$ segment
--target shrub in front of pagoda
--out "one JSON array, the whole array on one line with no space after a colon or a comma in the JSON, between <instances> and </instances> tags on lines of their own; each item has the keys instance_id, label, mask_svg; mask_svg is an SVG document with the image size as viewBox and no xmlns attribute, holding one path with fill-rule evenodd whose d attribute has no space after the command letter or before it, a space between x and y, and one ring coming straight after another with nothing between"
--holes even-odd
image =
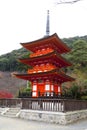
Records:
<instances>
[{"instance_id":1,"label":"shrub in front of pagoda","mask_svg":"<svg viewBox=\"0 0 87 130\"><path fill-rule=\"evenodd\" d=\"M27 88L20 89L18 93L18 98L27 98L32 97L32 92L31 87L25 87Z\"/></svg>"}]
</instances>

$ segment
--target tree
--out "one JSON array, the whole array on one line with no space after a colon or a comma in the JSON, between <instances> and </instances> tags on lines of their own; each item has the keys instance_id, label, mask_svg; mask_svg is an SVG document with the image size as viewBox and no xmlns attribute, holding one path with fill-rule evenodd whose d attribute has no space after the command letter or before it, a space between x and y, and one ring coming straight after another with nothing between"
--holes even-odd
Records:
<instances>
[{"instance_id":1,"label":"tree","mask_svg":"<svg viewBox=\"0 0 87 130\"><path fill-rule=\"evenodd\" d=\"M27 98L33 96L31 95L32 93L31 89L32 90L31 86L31 82L29 81L27 81L27 86L19 89L18 96L20 98Z\"/></svg>"},{"instance_id":2,"label":"tree","mask_svg":"<svg viewBox=\"0 0 87 130\"><path fill-rule=\"evenodd\" d=\"M72 53L68 53L70 54L66 57L73 62L71 63L74 63L74 66L79 69L83 68L87 66L87 42L83 40L77 40L77 41L73 43L73 48L71 52Z\"/></svg>"}]
</instances>

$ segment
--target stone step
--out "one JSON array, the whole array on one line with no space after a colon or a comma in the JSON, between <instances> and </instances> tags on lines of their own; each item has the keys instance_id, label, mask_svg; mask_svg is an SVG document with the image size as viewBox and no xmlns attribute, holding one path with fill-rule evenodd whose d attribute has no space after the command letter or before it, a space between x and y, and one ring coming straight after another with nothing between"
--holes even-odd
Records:
<instances>
[{"instance_id":1,"label":"stone step","mask_svg":"<svg viewBox=\"0 0 87 130\"><path fill-rule=\"evenodd\" d=\"M16 118L16 116L14 115L4 115L2 116L7 117Z\"/></svg>"},{"instance_id":2,"label":"stone step","mask_svg":"<svg viewBox=\"0 0 87 130\"><path fill-rule=\"evenodd\" d=\"M20 108L9 108L3 115L3 116L12 117L16 117L19 112L20 112Z\"/></svg>"},{"instance_id":3,"label":"stone step","mask_svg":"<svg viewBox=\"0 0 87 130\"><path fill-rule=\"evenodd\" d=\"M17 110L12 109L14 110L10 109L6 112L11 112L15 113L19 111L21 110L19 109L15 109Z\"/></svg>"},{"instance_id":4,"label":"stone step","mask_svg":"<svg viewBox=\"0 0 87 130\"><path fill-rule=\"evenodd\" d=\"M2 113L7 111L9 109L7 108L0 108L0 114L2 114Z\"/></svg>"},{"instance_id":5,"label":"stone step","mask_svg":"<svg viewBox=\"0 0 87 130\"><path fill-rule=\"evenodd\" d=\"M19 110L21 108L19 107L13 107L15 108L10 108L10 110Z\"/></svg>"},{"instance_id":6,"label":"stone step","mask_svg":"<svg viewBox=\"0 0 87 130\"><path fill-rule=\"evenodd\" d=\"M3 111L3 108L0 108L0 113L4 112Z\"/></svg>"},{"instance_id":7,"label":"stone step","mask_svg":"<svg viewBox=\"0 0 87 130\"><path fill-rule=\"evenodd\" d=\"M5 113L4 112L5 115L9 114L10 115L11 114L16 115L19 111L16 112L8 111Z\"/></svg>"}]
</instances>

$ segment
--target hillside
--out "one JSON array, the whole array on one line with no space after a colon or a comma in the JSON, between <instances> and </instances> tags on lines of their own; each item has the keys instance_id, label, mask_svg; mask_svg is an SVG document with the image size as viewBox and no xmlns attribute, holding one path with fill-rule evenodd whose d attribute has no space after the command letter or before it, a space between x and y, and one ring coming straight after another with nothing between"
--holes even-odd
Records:
<instances>
[{"instance_id":1,"label":"hillside","mask_svg":"<svg viewBox=\"0 0 87 130\"><path fill-rule=\"evenodd\" d=\"M32 52L25 50L27 49L22 48L21 49L15 50L14 50L10 53L5 54L0 56L0 90L3 90L8 91L14 94L15 95L16 95L20 87L26 87L26 81L19 79L16 78L12 76L12 74L14 71L18 71L23 72L25 71L30 67L23 64L21 64L18 60L18 58L23 58L21 57L25 58L30 56L28 55ZM68 54L64 55L64 57L68 59L71 63L72 61L73 66L67 69L64 70L70 75L74 76L76 79L76 83L77 83L82 86L87 87L87 36L82 36L84 37L80 37L66 38L62 39L71 49L72 47L72 51Z\"/></svg>"},{"instance_id":2,"label":"hillside","mask_svg":"<svg viewBox=\"0 0 87 130\"><path fill-rule=\"evenodd\" d=\"M0 71L12 71L10 72L15 71L23 71L27 70L27 69L29 66L24 65L19 62L18 59L19 58L25 57L29 57L29 54L32 52L25 50L27 49L22 48L21 49L15 50L14 50L10 53L5 54L0 56ZM72 45L74 44L73 43L79 40L82 40L87 42L87 36L82 36L84 37L80 37L66 38L62 39L64 42L65 43L71 48L72 48L72 49L76 47Z\"/></svg>"},{"instance_id":3,"label":"hillside","mask_svg":"<svg viewBox=\"0 0 87 130\"><path fill-rule=\"evenodd\" d=\"M18 79L13 76L11 72L0 72L0 91L3 90L11 93L15 96L16 96L18 91L21 86L21 88L25 86L26 86L26 81L24 80Z\"/></svg>"}]
</instances>

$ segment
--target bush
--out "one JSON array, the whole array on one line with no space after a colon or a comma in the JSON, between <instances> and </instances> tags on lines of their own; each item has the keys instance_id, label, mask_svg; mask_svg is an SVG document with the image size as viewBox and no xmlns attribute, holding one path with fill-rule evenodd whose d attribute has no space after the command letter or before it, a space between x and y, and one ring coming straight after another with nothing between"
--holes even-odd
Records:
<instances>
[{"instance_id":1,"label":"bush","mask_svg":"<svg viewBox=\"0 0 87 130\"><path fill-rule=\"evenodd\" d=\"M87 100L87 96L81 96L82 101L83 100Z\"/></svg>"},{"instance_id":2,"label":"bush","mask_svg":"<svg viewBox=\"0 0 87 130\"><path fill-rule=\"evenodd\" d=\"M27 83L27 87L22 87L24 88L19 89L18 96L18 98L27 98L32 96L32 93L31 82L28 81Z\"/></svg>"}]
</instances>

